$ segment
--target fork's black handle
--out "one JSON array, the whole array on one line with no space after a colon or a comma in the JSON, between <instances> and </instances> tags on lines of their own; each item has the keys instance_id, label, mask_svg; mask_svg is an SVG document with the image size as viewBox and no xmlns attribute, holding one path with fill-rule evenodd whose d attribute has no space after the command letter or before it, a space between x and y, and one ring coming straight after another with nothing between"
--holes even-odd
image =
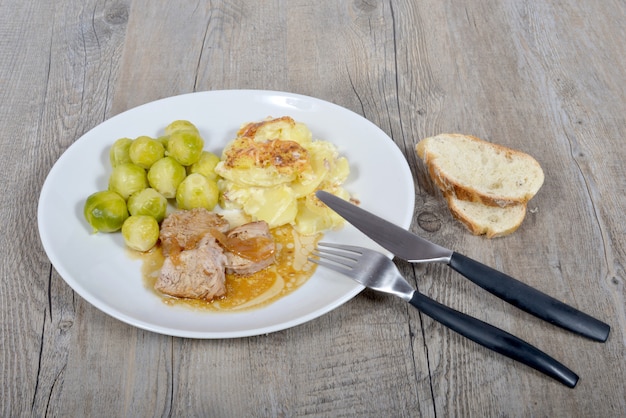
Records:
<instances>
[{"instance_id":1,"label":"fork's black handle","mask_svg":"<svg viewBox=\"0 0 626 418\"><path fill-rule=\"evenodd\" d=\"M523 310L551 323L596 341L606 342L610 331L610 326L525 284L501 272L454 251L448 265L476 284L502 299Z\"/></svg>"},{"instance_id":2,"label":"fork's black handle","mask_svg":"<svg viewBox=\"0 0 626 418\"><path fill-rule=\"evenodd\" d=\"M542 351L522 340L502 330L470 316L443 305L415 291L409 303L430 317L469 339L490 349L529 366L553 378L571 388L576 386L578 377L575 373Z\"/></svg>"}]
</instances>

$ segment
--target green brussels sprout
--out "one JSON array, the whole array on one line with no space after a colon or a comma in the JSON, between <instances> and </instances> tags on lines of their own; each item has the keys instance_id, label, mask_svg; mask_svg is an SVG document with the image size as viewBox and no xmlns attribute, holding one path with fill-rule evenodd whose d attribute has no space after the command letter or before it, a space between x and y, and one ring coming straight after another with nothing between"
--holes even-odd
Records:
<instances>
[{"instance_id":1,"label":"green brussels sprout","mask_svg":"<svg viewBox=\"0 0 626 418\"><path fill-rule=\"evenodd\" d=\"M186 120L176 120L168 125L165 129L165 134L169 136L174 132L183 130L190 131L197 133L199 132L196 126L192 123Z\"/></svg>"},{"instance_id":2,"label":"green brussels sprout","mask_svg":"<svg viewBox=\"0 0 626 418\"><path fill-rule=\"evenodd\" d=\"M93 229L93 232L114 232L119 230L122 226L124 222L129 216L125 200L118 194L112 191L107 190L94 193L87 198L84 207L84 217Z\"/></svg>"},{"instance_id":3,"label":"green brussels sprout","mask_svg":"<svg viewBox=\"0 0 626 418\"><path fill-rule=\"evenodd\" d=\"M157 138L156 139L163 147L166 152L168 148L168 146L169 136L165 135Z\"/></svg>"},{"instance_id":4,"label":"green brussels sprout","mask_svg":"<svg viewBox=\"0 0 626 418\"><path fill-rule=\"evenodd\" d=\"M146 188L131 195L128 200L127 203L129 213L133 216L144 215L153 217L159 224L165 217L168 203L166 198L154 189L150 188Z\"/></svg>"},{"instance_id":5,"label":"green brussels sprout","mask_svg":"<svg viewBox=\"0 0 626 418\"><path fill-rule=\"evenodd\" d=\"M152 216L139 215L128 217L122 227L122 235L127 246L134 250L144 252L150 250L157 243L159 236L159 226L156 220Z\"/></svg>"},{"instance_id":6,"label":"green brussels sprout","mask_svg":"<svg viewBox=\"0 0 626 418\"><path fill-rule=\"evenodd\" d=\"M204 142L198 133L190 130L178 130L170 134L168 142L168 155L176 160L184 166L188 166L198 161L203 150Z\"/></svg>"},{"instance_id":7,"label":"green brussels sprout","mask_svg":"<svg viewBox=\"0 0 626 418\"><path fill-rule=\"evenodd\" d=\"M148 182L145 169L131 163L126 163L117 166L113 169L109 179L109 185L108 189L117 193L126 200L127 200L130 195L148 187Z\"/></svg>"},{"instance_id":8,"label":"green brussels sprout","mask_svg":"<svg viewBox=\"0 0 626 418\"><path fill-rule=\"evenodd\" d=\"M155 162L164 157L165 150L162 144L158 141L147 136L140 136L133 141L129 148L129 155L132 162L137 165L145 169L149 169Z\"/></svg>"},{"instance_id":9,"label":"green brussels sprout","mask_svg":"<svg viewBox=\"0 0 626 418\"><path fill-rule=\"evenodd\" d=\"M170 157L164 157L152 165L147 174L148 181L150 186L166 198L174 198L176 195L176 191L179 185L186 177L186 171L184 167L174 159Z\"/></svg>"},{"instance_id":10,"label":"green brussels sprout","mask_svg":"<svg viewBox=\"0 0 626 418\"><path fill-rule=\"evenodd\" d=\"M204 175L207 179L212 180L217 180L218 175L214 171L215 167L220 161L220 157L212 153L207 151L203 151L198 161L187 168L188 174L197 173Z\"/></svg>"},{"instance_id":11,"label":"green brussels sprout","mask_svg":"<svg viewBox=\"0 0 626 418\"><path fill-rule=\"evenodd\" d=\"M176 193L176 201L179 209L185 209L187 210L200 207L204 207L208 210L212 210L218 202L219 196L219 190L216 181L210 180L198 173L192 173L184 179L182 183L180 184Z\"/></svg>"},{"instance_id":12,"label":"green brussels sprout","mask_svg":"<svg viewBox=\"0 0 626 418\"><path fill-rule=\"evenodd\" d=\"M109 153L110 163L112 167L115 167L122 164L132 162L130 158L129 151L130 146L133 142L133 140L129 138L120 138L114 142L110 149Z\"/></svg>"}]
</instances>

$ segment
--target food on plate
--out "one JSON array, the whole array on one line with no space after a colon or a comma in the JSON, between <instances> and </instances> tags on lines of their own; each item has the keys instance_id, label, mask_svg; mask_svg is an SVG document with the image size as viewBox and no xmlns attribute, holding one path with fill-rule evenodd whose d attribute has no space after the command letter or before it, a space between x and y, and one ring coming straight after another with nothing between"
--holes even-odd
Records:
<instances>
[{"instance_id":1,"label":"food on plate","mask_svg":"<svg viewBox=\"0 0 626 418\"><path fill-rule=\"evenodd\" d=\"M208 302L220 310L242 309L267 303L293 291L310 277L316 268L307 259L323 231L341 226L344 220L315 197L315 190L324 189L349 201L350 196L342 186L349 174L348 162L331 142L313 139L309 128L288 116L244 124L219 156L203 149L205 142L195 124L185 120L177 120L166 126L163 135L156 137L121 138L114 142L109 152L112 170L109 180L109 191L96 193L88 198L85 207L85 217L95 231L111 232L120 230L127 248L147 256L158 254L149 264L158 266L151 276L151 286L165 298Z\"/></svg>"},{"instance_id":2,"label":"food on plate","mask_svg":"<svg viewBox=\"0 0 626 418\"><path fill-rule=\"evenodd\" d=\"M164 157L165 153L165 149L161 142L158 141L147 136L140 136L131 143L128 150L131 161L135 164L145 169L149 169L154 163Z\"/></svg>"},{"instance_id":3,"label":"food on plate","mask_svg":"<svg viewBox=\"0 0 626 418\"><path fill-rule=\"evenodd\" d=\"M286 116L243 124L236 136L223 150L221 161L215 166L215 171L221 178L218 182L221 194L221 205L225 208L241 209L254 220L265 220L271 228L291 223L298 232L305 234L314 234L323 230L335 228L343 224L343 220L330 209L319 203L314 203L314 212L320 215L324 222L313 221L311 214L303 211L310 209L310 202L317 200L313 195L316 190L323 189L346 199L350 196L341 186L350 173L347 160L340 156L335 146L329 142L312 139L312 133L303 123L295 122L292 118Z\"/></svg>"},{"instance_id":4,"label":"food on plate","mask_svg":"<svg viewBox=\"0 0 626 418\"><path fill-rule=\"evenodd\" d=\"M167 295L184 298L199 299L210 301L225 294L226 290L226 271L249 275L265 268L274 262L274 242L266 223L262 222L241 225L233 229L224 218L203 208L199 208L189 211L177 211L167 217L161 228L161 240L165 257L159 276L155 284L155 289Z\"/></svg>"},{"instance_id":5,"label":"food on plate","mask_svg":"<svg viewBox=\"0 0 626 418\"><path fill-rule=\"evenodd\" d=\"M416 145L416 152L424 162L431 178L442 192L453 215L459 220L475 235L485 235L490 238L508 235L516 230L521 224L525 216L527 203L538 191L544 182L544 173L538 162L531 156L523 152L485 141L470 135L454 134L442 134L424 139Z\"/></svg>"},{"instance_id":6,"label":"food on plate","mask_svg":"<svg viewBox=\"0 0 626 418\"><path fill-rule=\"evenodd\" d=\"M191 131L196 133L200 133L198 129L192 122L185 120L175 120L169 124L164 128L165 138L169 137L173 132L180 131Z\"/></svg>"},{"instance_id":7,"label":"food on plate","mask_svg":"<svg viewBox=\"0 0 626 418\"><path fill-rule=\"evenodd\" d=\"M230 224L222 215L209 211L203 208L198 208L191 210L184 210L175 212L166 218L161 224L160 239L163 254L167 257L185 250L194 248L202 237L214 230L224 233L230 229Z\"/></svg>"},{"instance_id":8,"label":"food on plate","mask_svg":"<svg viewBox=\"0 0 626 418\"><path fill-rule=\"evenodd\" d=\"M219 190L216 181L210 180L203 175L198 173L191 173L179 185L176 192L176 201L178 209L190 209L202 207L211 210L217 205L219 198Z\"/></svg>"},{"instance_id":9,"label":"food on plate","mask_svg":"<svg viewBox=\"0 0 626 418\"><path fill-rule=\"evenodd\" d=\"M214 237L208 234L199 241L195 247L182 251L175 256L166 257L161 268L160 274L155 284L155 289L165 294L180 298L200 299L210 301L225 294L225 268L226 256Z\"/></svg>"},{"instance_id":10,"label":"food on plate","mask_svg":"<svg viewBox=\"0 0 626 418\"><path fill-rule=\"evenodd\" d=\"M126 246L134 250L144 252L149 250L155 246L159 238L159 225L154 217L145 215L132 215L125 220L122 226L121 230Z\"/></svg>"},{"instance_id":11,"label":"food on plate","mask_svg":"<svg viewBox=\"0 0 626 418\"><path fill-rule=\"evenodd\" d=\"M334 228L343 224L343 218L335 212L330 209L312 193L297 200L298 208L295 220L298 231L304 235L308 235ZM346 200L350 200L350 196L343 188L332 188L332 193Z\"/></svg>"},{"instance_id":12,"label":"food on plate","mask_svg":"<svg viewBox=\"0 0 626 418\"><path fill-rule=\"evenodd\" d=\"M268 188L262 187L254 187L240 186L235 183L219 180L218 184L220 188L221 200L220 205L226 209L237 209L242 211L253 220L264 220L273 228L282 225L294 223L297 212L297 201L290 187L284 184Z\"/></svg>"},{"instance_id":13,"label":"food on plate","mask_svg":"<svg viewBox=\"0 0 626 418\"><path fill-rule=\"evenodd\" d=\"M249 275L265 268L274 262L275 244L268 225L265 221L255 221L238 226L230 230L225 234L222 235L214 234L226 250L227 259L226 266L226 272L242 275Z\"/></svg>"},{"instance_id":14,"label":"food on plate","mask_svg":"<svg viewBox=\"0 0 626 418\"><path fill-rule=\"evenodd\" d=\"M192 165L198 161L204 148L204 141L198 132L187 129L180 129L172 132L169 136L167 142L167 154L184 166Z\"/></svg>"},{"instance_id":15,"label":"food on plate","mask_svg":"<svg viewBox=\"0 0 626 418\"><path fill-rule=\"evenodd\" d=\"M154 163L149 170L147 174L148 184L166 198L175 198L177 189L180 184L186 178L186 169L179 162L168 156L167 156Z\"/></svg>"},{"instance_id":16,"label":"food on plate","mask_svg":"<svg viewBox=\"0 0 626 418\"><path fill-rule=\"evenodd\" d=\"M118 194L112 191L100 191L94 193L87 198L84 207L84 217L92 228L94 232L114 232L120 230L124 222L129 216L125 200Z\"/></svg>"},{"instance_id":17,"label":"food on plate","mask_svg":"<svg viewBox=\"0 0 626 418\"><path fill-rule=\"evenodd\" d=\"M213 153L207 151L203 151L200 156L199 160L195 163L187 167L187 174L198 173L203 175L210 180L217 180L218 176L215 172L215 166L220 162L220 157Z\"/></svg>"},{"instance_id":18,"label":"food on plate","mask_svg":"<svg viewBox=\"0 0 626 418\"><path fill-rule=\"evenodd\" d=\"M154 189L150 188L147 188L132 194L127 201L127 205L130 215L145 215L153 217L159 224L165 217L167 212L167 207L168 203L165 197Z\"/></svg>"},{"instance_id":19,"label":"food on plate","mask_svg":"<svg viewBox=\"0 0 626 418\"><path fill-rule=\"evenodd\" d=\"M94 232L113 232L121 230L125 220L130 216L148 216L153 218L157 225L162 222L166 215L168 206L168 199L175 199L179 190L178 199L181 208L190 208L200 205L211 208L216 205L219 195L214 172L210 173L215 163L208 154L202 164L198 161L203 152L204 141L200 136L198 129L190 121L176 120L165 127L165 135L154 138L144 135L133 139L125 137L115 141L109 150L109 159L112 169L108 182L107 193L97 193L86 200L84 208L85 217ZM128 232L140 230L136 226L132 228L128 226L124 235L125 241L130 248L141 251L149 250L146 243L155 240L143 240L141 244L135 244L138 234ZM192 163L199 164L197 170L199 178L193 175L182 188L178 187L188 176L187 170L191 168ZM149 231L154 226L154 222L143 220L141 224L150 225ZM134 218L128 225L138 224ZM204 177L210 177L210 181L203 181ZM103 203L105 196L107 201Z\"/></svg>"},{"instance_id":20,"label":"food on plate","mask_svg":"<svg viewBox=\"0 0 626 418\"><path fill-rule=\"evenodd\" d=\"M453 216L463 223L474 235L484 235L488 238L492 238L501 237L512 233L517 230L525 218L526 212L526 204L517 204L508 206L504 208L497 206L490 206L475 202L465 201L459 199L451 195L445 195L448 206Z\"/></svg>"},{"instance_id":21,"label":"food on plate","mask_svg":"<svg viewBox=\"0 0 626 418\"><path fill-rule=\"evenodd\" d=\"M126 163L114 167L110 176L108 186L109 190L117 193L126 200L131 195L148 187L148 180L144 169L132 163Z\"/></svg>"},{"instance_id":22,"label":"food on plate","mask_svg":"<svg viewBox=\"0 0 626 418\"><path fill-rule=\"evenodd\" d=\"M120 138L114 142L109 151L109 156L111 167L115 167L118 165L132 162L130 158L129 151L131 143L132 145L133 140L129 138Z\"/></svg>"},{"instance_id":23,"label":"food on plate","mask_svg":"<svg viewBox=\"0 0 626 418\"><path fill-rule=\"evenodd\" d=\"M416 147L417 154L423 159L432 178L439 188L463 200L478 202L488 205L505 207L514 204L525 203L537 193L544 181L544 174L538 162L528 154L485 141L473 136L458 134L443 134L421 140Z\"/></svg>"}]
</instances>

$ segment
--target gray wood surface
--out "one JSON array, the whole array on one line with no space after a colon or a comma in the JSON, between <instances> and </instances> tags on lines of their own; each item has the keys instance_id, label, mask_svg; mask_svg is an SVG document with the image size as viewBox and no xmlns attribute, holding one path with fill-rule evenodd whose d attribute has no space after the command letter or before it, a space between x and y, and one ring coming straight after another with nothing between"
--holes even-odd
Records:
<instances>
[{"instance_id":1,"label":"gray wood surface","mask_svg":"<svg viewBox=\"0 0 626 418\"><path fill-rule=\"evenodd\" d=\"M0 3L0 148L3 174L0 178L0 416L236 416L284 417L307 416L518 416L617 417L626 415L626 270L626 171L624 167L626 128L626 2L618 0L505 1L245 1L85 0L31 1L6 0ZM416 187L416 211L412 231L484 262L612 324L612 332L606 344L592 342L559 329L515 309L441 265L417 267L398 263L404 273L425 293L443 303L487 321L537 345L574 369L582 377L576 389L569 389L532 370L470 342L395 299L367 291L332 312L295 328L257 337L227 340L196 340L168 337L133 328L97 310L67 286L46 257L37 230L37 204L42 184L55 161L80 136L103 121L134 106L180 93L237 88L281 90L313 96L350 108L382 128L403 151L413 171ZM464 132L531 153L542 164L547 178L521 228L511 236L495 240L473 237L453 220L414 153L414 144L421 138L443 132Z\"/></svg>"}]
</instances>

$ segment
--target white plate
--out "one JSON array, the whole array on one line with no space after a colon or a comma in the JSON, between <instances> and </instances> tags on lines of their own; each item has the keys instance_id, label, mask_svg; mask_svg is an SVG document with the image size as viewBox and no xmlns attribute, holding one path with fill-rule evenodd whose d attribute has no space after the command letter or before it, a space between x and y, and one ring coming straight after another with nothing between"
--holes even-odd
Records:
<instances>
[{"instance_id":1,"label":"white plate","mask_svg":"<svg viewBox=\"0 0 626 418\"><path fill-rule=\"evenodd\" d=\"M316 139L330 140L348 160L352 172L345 186L361 202L361 206L405 228L410 226L414 207L414 183L406 159L392 140L374 124L347 109L319 99L289 93L251 90L225 90L194 93L158 100L127 111L108 120L86 133L65 151L51 170L42 188L38 210L38 225L43 246L54 267L71 288L97 308L120 320L137 327L166 335L195 338L231 338L265 334L298 325L327 313L357 295L363 288L351 280L321 268L300 289L268 306L255 310L238 313L219 313L194 310L181 306L166 306L157 295L145 288L141 273L141 261L131 259L125 250L121 234L93 234L83 216L83 205L87 196L96 191L106 189L109 172L108 149L117 138L145 135L158 136L167 124L178 119L188 119L198 127L205 141L205 149L219 154L242 123L286 115L306 124ZM349 224L342 230L326 234L324 240L381 249Z\"/></svg>"}]
</instances>

